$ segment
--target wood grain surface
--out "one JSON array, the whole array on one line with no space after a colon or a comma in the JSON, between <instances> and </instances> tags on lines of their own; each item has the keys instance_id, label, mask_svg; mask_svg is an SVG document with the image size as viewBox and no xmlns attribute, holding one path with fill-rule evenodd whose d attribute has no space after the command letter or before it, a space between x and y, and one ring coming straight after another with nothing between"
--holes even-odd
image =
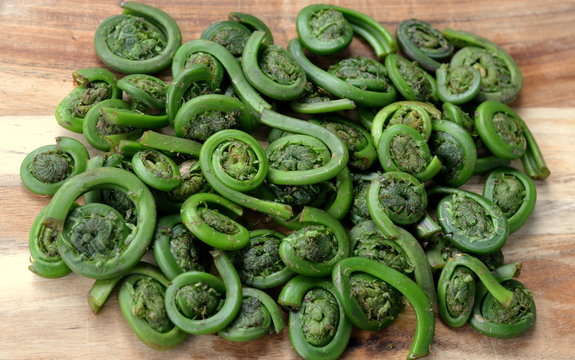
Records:
<instances>
[{"instance_id":1,"label":"wood grain surface","mask_svg":"<svg viewBox=\"0 0 575 360\"><path fill-rule=\"evenodd\" d=\"M37 147L53 142L55 136L83 137L58 127L52 115L57 104L72 89L71 72L81 67L102 66L92 49L93 33L102 19L120 12L118 1L30 0L0 0L0 200L0 275L0 359L296 359L297 355L290 349L287 332L244 344L233 343L211 335L190 337L178 348L161 353L150 350L137 339L121 316L115 294L98 316L91 314L85 296L93 281L73 274L58 280L43 279L28 271L28 231L36 214L50 199L34 195L22 186L18 175L20 163L26 154ZM538 183L538 199L535 211L526 225L511 237L504 249L506 261L523 261L523 271L519 278L534 292L537 305L537 320L534 328L518 339L498 340L479 335L469 327L450 329L437 320L436 334L429 359L575 359L575 220L575 158L572 154L575 148L575 1L405 1L389 0L384 1L342 1L334 3L370 14L392 31L401 20L414 17L430 22L439 28L449 27L475 32L500 44L516 59L524 75L524 90L514 106L532 130L542 149L553 175L546 181ZM267 22L279 44L284 45L295 35L294 20L298 11L309 2L295 1L168 0L144 2L161 8L173 16L181 27L184 41L198 38L202 30L214 21L225 19L229 11L251 12ZM395 324L380 332L355 331L343 359L404 359L411 342L415 321L414 312L408 306ZM465 188L480 191L482 178L476 178Z\"/></svg>"}]
</instances>

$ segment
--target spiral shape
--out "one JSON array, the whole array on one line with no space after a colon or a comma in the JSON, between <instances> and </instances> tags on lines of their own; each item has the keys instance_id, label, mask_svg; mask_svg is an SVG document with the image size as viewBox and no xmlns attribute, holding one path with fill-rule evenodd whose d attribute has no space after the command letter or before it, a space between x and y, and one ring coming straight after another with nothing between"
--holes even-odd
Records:
<instances>
[{"instance_id":1,"label":"spiral shape","mask_svg":"<svg viewBox=\"0 0 575 360\"><path fill-rule=\"evenodd\" d=\"M431 72L435 72L440 66L440 61L444 60L450 56L454 49L453 45L437 30L427 22L415 19L410 19L401 22L396 30L396 34L400 49L408 58L417 62L424 69Z\"/></svg>"},{"instance_id":2,"label":"spiral shape","mask_svg":"<svg viewBox=\"0 0 575 360\"><path fill-rule=\"evenodd\" d=\"M169 66L176 51L181 44L181 31L173 18L161 10L155 7L134 2L125 2L120 5L124 10L123 14L110 17L103 21L97 28L94 39L96 54L109 67L119 72L127 74L148 74L157 72Z\"/></svg>"},{"instance_id":3,"label":"spiral shape","mask_svg":"<svg viewBox=\"0 0 575 360\"><path fill-rule=\"evenodd\" d=\"M55 117L59 125L71 131L79 133L83 133L83 120L87 113L93 106L101 101L108 99L120 99L122 95L116 84L116 79L114 75L107 70L100 68L85 68L73 72L72 75L76 88L63 99L56 108Z\"/></svg>"},{"instance_id":4,"label":"spiral shape","mask_svg":"<svg viewBox=\"0 0 575 360\"><path fill-rule=\"evenodd\" d=\"M57 243L59 253L66 264L75 272L87 277L98 279L104 279L122 275L134 267L146 251L153 236L156 220L156 212L153 197L147 187L133 174L121 169L108 167L89 170L70 179L57 191L52 200L48 211L42 224L60 233ZM111 207L101 204L90 204L80 207L77 216L70 217L69 213L78 197L89 191L103 188L123 191L135 206L136 224L128 226L124 221L124 217ZM88 241L91 237L102 240L102 243ZM90 215L91 208L96 210L94 216ZM84 212L90 216L83 217ZM111 236L118 233L119 237Z\"/></svg>"},{"instance_id":5,"label":"spiral shape","mask_svg":"<svg viewBox=\"0 0 575 360\"><path fill-rule=\"evenodd\" d=\"M327 360L337 359L344 351L350 338L353 326L345 314L342 303L336 295L336 290L330 281L319 278L310 278L303 276L297 276L291 280L283 287L278 299L278 303L289 308L289 335L292 346L299 356L305 359L310 359L320 357Z\"/></svg>"},{"instance_id":6,"label":"spiral shape","mask_svg":"<svg viewBox=\"0 0 575 360\"><path fill-rule=\"evenodd\" d=\"M69 179L85 171L89 157L88 152L82 143L72 138L66 137L56 137L56 145L49 145L43 146L34 150L27 155L22 162L20 168L20 177L24 185L32 192L42 195L54 195L61 186Z\"/></svg>"},{"instance_id":7,"label":"spiral shape","mask_svg":"<svg viewBox=\"0 0 575 360\"><path fill-rule=\"evenodd\" d=\"M413 281L395 270L373 260L355 257L341 260L334 269L332 277L335 290L338 298L344 308L346 314L356 317L361 315L355 312L357 308L353 309L351 306L355 298L353 293L352 282L354 273L365 273L382 281L394 288L407 298L412 305L416 313L416 318L417 322L413 340L407 358L412 359L422 357L428 354L434 336L435 322L432 303L429 296Z\"/></svg>"},{"instance_id":8,"label":"spiral shape","mask_svg":"<svg viewBox=\"0 0 575 360\"><path fill-rule=\"evenodd\" d=\"M215 333L227 327L236 317L240 310L242 302L242 288L240 279L231 261L225 253L215 250L212 254L214 262L222 280L208 273L200 272L187 272L176 276L166 290L165 297L166 310L171 321L179 328L187 333L198 335Z\"/></svg>"},{"instance_id":9,"label":"spiral shape","mask_svg":"<svg viewBox=\"0 0 575 360\"><path fill-rule=\"evenodd\" d=\"M428 196L443 195L437 206L437 217L445 235L451 244L463 251L483 255L493 253L501 249L508 239L509 227L507 220L499 207L483 196L463 190L436 186L428 191Z\"/></svg>"},{"instance_id":10,"label":"spiral shape","mask_svg":"<svg viewBox=\"0 0 575 360\"><path fill-rule=\"evenodd\" d=\"M349 255L349 241L348 234L340 223L335 219L322 210L310 207L305 207L297 217L297 221L305 224L305 226L282 239L279 250L280 256L282 260L290 270L306 276L319 277L327 275L332 271L334 265L339 261Z\"/></svg>"},{"instance_id":11,"label":"spiral shape","mask_svg":"<svg viewBox=\"0 0 575 360\"><path fill-rule=\"evenodd\" d=\"M534 209L537 195L535 183L524 173L516 169L508 167L509 168L500 168L490 173L485 183L483 191L483 196L492 201L503 210L503 215L507 218L509 226L509 232L512 233L519 229L527 220Z\"/></svg>"},{"instance_id":12,"label":"spiral shape","mask_svg":"<svg viewBox=\"0 0 575 360\"><path fill-rule=\"evenodd\" d=\"M251 85L263 94L273 99L284 101L297 99L303 92L306 82L306 75L302 68L296 63L291 54L281 47L273 44L268 45L264 44L266 33L261 31L255 31L249 38L244 49L241 62L244 73Z\"/></svg>"}]
</instances>

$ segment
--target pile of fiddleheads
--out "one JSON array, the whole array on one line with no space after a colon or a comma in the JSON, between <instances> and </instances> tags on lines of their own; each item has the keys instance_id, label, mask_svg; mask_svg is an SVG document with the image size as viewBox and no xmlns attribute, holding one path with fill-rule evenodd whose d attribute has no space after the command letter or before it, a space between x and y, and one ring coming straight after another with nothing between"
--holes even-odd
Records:
<instances>
[{"instance_id":1,"label":"pile of fiddleheads","mask_svg":"<svg viewBox=\"0 0 575 360\"><path fill-rule=\"evenodd\" d=\"M152 349L168 349L181 343L190 334L216 334L230 341L244 342L282 331L286 323L280 305L289 313L289 337L296 354L306 359L335 359L344 352L354 328L376 332L393 324L408 301L416 313L416 327L408 359L428 355L435 331L434 309L449 327L471 326L484 335L503 338L518 336L529 330L536 318L533 294L516 279L521 263L504 264L502 248L535 210L536 180L544 180L550 173L537 144L525 121L508 105L518 97L522 84L521 72L509 54L490 41L470 33L448 29L441 32L422 20L408 19L397 26L397 40L375 19L354 10L332 5L310 5L301 10L296 19L297 38L284 47L275 43L271 31L259 17L237 12L205 29L200 38L182 45L179 27L167 13L150 6L126 1L123 14L105 19L95 33L95 52L106 66L125 75L118 79L106 69L90 68L73 72L76 88L56 107L56 121L67 130L82 133L89 145L104 152L91 159L81 142L65 136L30 153L21 164L21 181L31 192L54 197L37 216L29 236L31 271L45 278L63 277L73 272L96 280L87 299L96 314L119 283L119 309L136 335ZM350 43L357 34L373 49L373 56L351 56ZM474 175L489 171L482 195L463 188ZM171 82L151 75L171 66ZM150 249L157 267L140 261ZM520 158L525 172L507 165Z\"/></svg>"}]
</instances>

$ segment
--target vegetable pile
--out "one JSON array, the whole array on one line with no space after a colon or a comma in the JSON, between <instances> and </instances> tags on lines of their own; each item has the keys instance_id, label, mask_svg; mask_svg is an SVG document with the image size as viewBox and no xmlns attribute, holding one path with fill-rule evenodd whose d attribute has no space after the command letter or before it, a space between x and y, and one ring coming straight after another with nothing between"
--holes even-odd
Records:
<instances>
[{"instance_id":1,"label":"vegetable pile","mask_svg":"<svg viewBox=\"0 0 575 360\"><path fill-rule=\"evenodd\" d=\"M293 348L303 359L335 359L345 351L353 327L369 331L381 330L393 323L408 301L416 312L417 324L408 359L427 355L432 345L436 314L450 327L469 325L484 335L501 338L520 336L532 327L536 318L533 294L516 279L522 264L504 262L502 247L528 219L536 203L535 180L544 180L550 174L536 141L526 124L509 105L521 93L522 75L514 61L501 47L475 34L449 29L440 31L415 18L398 24L396 39L377 20L353 10L331 5L310 5L301 10L296 19L298 38L291 40L286 49L274 43L271 31L259 18L243 13L229 13L229 19L210 25L199 38L182 45L179 27L167 13L147 5L126 1L123 14L104 19L95 33L95 52L107 67L126 76L120 78L104 68L80 69L72 74L76 87L56 108L56 121L67 130L84 134L87 143L103 153L91 158L83 144L66 136L27 155L21 166L21 181L33 192L54 197L38 215L30 232L31 271L45 278L58 278L73 272L95 280L88 297L92 310L97 314L116 285L120 285L119 305L130 327L147 346L159 350L175 347L190 334L216 334L230 341L248 341L282 331L285 325L282 309L289 313L289 335ZM374 57L344 57L355 35L372 47ZM488 173L482 195L459 188L475 174ZM170 84L152 75L170 66L173 79ZM140 260L148 250L153 250L155 266ZM508 166L517 158L524 171Z\"/></svg>"}]
</instances>

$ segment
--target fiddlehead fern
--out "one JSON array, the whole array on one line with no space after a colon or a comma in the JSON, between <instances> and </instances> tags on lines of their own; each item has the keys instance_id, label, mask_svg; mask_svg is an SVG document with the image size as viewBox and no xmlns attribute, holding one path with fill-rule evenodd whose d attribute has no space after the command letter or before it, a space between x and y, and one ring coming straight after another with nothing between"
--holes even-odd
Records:
<instances>
[{"instance_id":1,"label":"fiddlehead fern","mask_svg":"<svg viewBox=\"0 0 575 360\"><path fill-rule=\"evenodd\" d=\"M43 223L49 204L39 212L32 225L29 235L29 242L30 260L31 264L28 268L30 271L44 278L57 278L65 276L71 272L70 268L63 262L59 254L56 241L59 233L41 224Z\"/></svg>"},{"instance_id":2,"label":"fiddlehead fern","mask_svg":"<svg viewBox=\"0 0 575 360\"><path fill-rule=\"evenodd\" d=\"M454 254L447 262L442 271L438 283L438 291L437 289L440 316L445 323L452 327L460 327L466 324L473 310L476 291L475 279L473 273L477 276L492 295L496 297L498 301L506 307L510 305L513 298L513 293L504 288L489 271L489 269L478 259L472 256L465 254Z\"/></svg>"},{"instance_id":3,"label":"fiddlehead fern","mask_svg":"<svg viewBox=\"0 0 575 360\"><path fill-rule=\"evenodd\" d=\"M289 335L292 346L300 357L309 360L319 358L327 360L337 359L344 351L350 338L353 326L346 316L341 302L338 298L333 284L325 278L310 278L302 276L297 276L291 280L283 287L278 299L278 304L290 307L289 318Z\"/></svg>"},{"instance_id":4,"label":"fiddlehead fern","mask_svg":"<svg viewBox=\"0 0 575 360\"><path fill-rule=\"evenodd\" d=\"M205 271L209 270L209 265L207 261L208 255L206 247L197 239L193 235L184 225L179 214L164 216L158 220L154 237L153 251L156 262L168 279L172 279L181 273L189 271Z\"/></svg>"},{"instance_id":5,"label":"fiddlehead fern","mask_svg":"<svg viewBox=\"0 0 575 360\"><path fill-rule=\"evenodd\" d=\"M487 101L478 106L476 111L475 126L482 140L492 153L501 158L512 160L520 157L526 173L533 179L544 180L551 174L546 164L540 149L530 130L522 119L510 108L504 104L493 101Z\"/></svg>"},{"instance_id":6,"label":"fiddlehead fern","mask_svg":"<svg viewBox=\"0 0 575 360\"><path fill-rule=\"evenodd\" d=\"M377 150L380 163L386 172L403 172L414 175L418 180L423 182L428 180L435 176L441 169L442 165L438 157L431 154L427 141L413 128L407 125L398 124L389 127L385 130L379 139Z\"/></svg>"},{"instance_id":7,"label":"fiddlehead fern","mask_svg":"<svg viewBox=\"0 0 575 360\"><path fill-rule=\"evenodd\" d=\"M520 336L531 328L535 322L536 314L536 309L533 294L520 282L516 280L506 280L501 284L513 295L511 303L507 306L496 300L492 294L483 288L479 289L476 302L473 311L473 315L470 319L470 324L475 330L487 336L499 338L508 338Z\"/></svg>"},{"instance_id":8,"label":"fiddlehead fern","mask_svg":"<svg viewBox=\"0 0 575 360\"><path fill-rule=\"evenodd\" d=\"M477 159L477 151L473 140L467 131L460 126L453 122L443 120L433 121L433 131L429 143L431 151L441 162L441 169L435 178L437 182L446 184L450 186L457 187L462 185L468 181L475 172Z\"/></svg>"},{"instance_id":9,"label":"fiddlehead fern","mask_svg":"<svg viewBox=\"0 0 575 360\"><path fill-rule=\"evenodd\" d=\"M137 139L141 134L141 130L126 126L111 125L103 114L103 109L129 109L130 105L122 100L118 99L110 99L104 100L94 105L86 115L83 122L83 132L84 136L90 145L99 150L106 151L110 151L111 147L111 141L107 137L114 134L116 139Z\"/></svg>"},{"instance_id":10,"label":"fiddlehead fern","mask_svg":"<svg viewBox=\"0 0 575 360\"><path fill-rule=\"evenodd\" d=\"M479 106L476 110L475 126L484 144L489 148L490 152L501 158L511 160L521 157L525 152L527 146L527 142L523 132L523 121L512 109L502 103L491 101L486 101Z\"/></svg>"},{"instance_id":11,"label":"fiddlehead fern","mask_svg":"<svg viewBox=\"0 0 575 360\"><path fill-rule=\"evenodd\" d=\"M267 294L260 290L246 287L241 290L243 296L241 308L236 318L224 329L218 332L218 335L228 340L242 342L254 340L260 338L268 333L278 333L282 331L285 326L280 309L276 302Z\"/></svg>"},{"instance_id":12,"label":"fiddlehead fern","mask_svg":"<svg viewBox=\"0 0 575 360\"><path fill-rule=\"evenodd\" d=\"M315 65L305 56L301 43L296 39L292 39L288 45L288 49L296 61L306 73L308 79L334 96L351 100L358 105L377 107L384 106L394 101L396 97L396 89L392 86L388 86L386 91L373 91L361 89L323 70Z\"/></svg>"},{"instance_id":13,"label":"fiddlehead fern","mask_svg":"<svg viewBox=\"0 0 575 360\"><path fill-rule=\"evenodd\" d=\"M271 109L271 105L261 97L257 91L252 87L244 75L240 64L232 54L224 47L214 42L205 40L193 40L181 46L175 54L173 66L174 69L182 69L190 56L195 53L202 53L211 55L215 59L222 64L229 76L233 87L239 98L255 112L259 114L265 109ZM177 76L175 70L173 76Z\"/></svg>"},{"instance_id":14,"label":"fiddlehead fern","mask_svg":"<svg viewBox=\"0 0 575 360\"><path fill-rule=\"evenodd\" d=\"M200 39L212 41L223 46L234 56L238 57L242 55L245 46L251 34L250 30L239 22L229 21L222 21L214 23L204 30L200 37Z\"/></svg>"},{"instance_id":15,"label":"fiddlehead fern","mask_svg":"<svg viewBox=\"0 0 575 360\"><path fill-rule=\"evenodd\" d=\"M211 92L220 85L221 79L223 75L223 68L221 71L219 80L216 76L214 68L210 68L209 63L200 63L187 67L177 76L174 75L174 79L172 83L168 88L166 94L166 114L171 125L174 125L176 115L184 102L187 93L192 98L202 95L206 95ZM215 64L215 59L210 55L204 54L206 59L211 59L211 64ZM195 53L191 56L199 56L203 53ZM201 89L208 89L207 92Z\"/></svg>"},{"instance_id":16,"label":"fiddlehead fern","mask_svg":"<svg viewBox=\"0 0 575 360\"><path fill-rule=\"evenodd\" d=\"M500 207L508 221L510 234L515 232L525 223L535 207L536 197L536 187L532 180L522 172L513 168L499 168L489 174L484 186L483 192L483 196L490 200L495 204Z\"/></svg>"},{"instance_id":17,"label":"fiddlehead fern","mask_svg":"<svg viewBox=\"0 0 575 360\"><path fill-rule=\"evenodd\" d=\"M426 206L423 199L426 197L423 185L410 175L399 173L386 173L372 181L368 189L367 198L367 206L371 217L376 225L385 237L397 241L402 248L413 267L416 281L427 294L432 303L436 303L435 287L430 266L425 254L420 244L408 231L396 226L390 218L393 211L400 211L394 216L404 223L416 221L424 215ZM408 195L404 200L402 192ZM402 212L406 216L401 216Z\"/></svg>"},{"instance_id":18,"label":"fiddlehead fern","mask_svg":"<svg viewBox=\"0 0 575 360\"><path fill-rule=\"evenodd\" d=\"M166 289L170 282L163 276L159 270L156 269L145 274L133 274L126 277L123 281L119 294L119 303L122 314L130 327L143 342L152 349L160 350L164 350L172 348L178 345L185 340L187 334L174 325L168 317L165 306L164 298Z\"/></svg>"},{"instance_id":19,"label":"fiddlehead fern","mask_svg":"<svg viewBox=\"0 0 575 360\"><path fill-rule=\"evenodd\" d=\"M296 29L301 42L311 52L323 55L332 54L348 46L354 33L360 36L371 45L378 59L382 59L387 55L397 51L397 44L389 32L378 22L372 18L362 13L346 8L337 6L316 4L305 7L298 14L296 21Z\"/></svg>"},{"instance_id":20,"label":"fiddlehead fern","mask_svg":"<svg viewBox=\"0 0 575 360\"><path fill-rule=\"evenodd\" d=\"M102 280L96 280L90 289L88 296L88 302L94 314L98 314L118 283L123 282L119 294L119 303L121 312L133 332L149 347L155 350L164 350L172 348L178 345L187 337L186 333L174 326L167 316L164 301L164 294L169 281L156 266L144 262L140 262L124 275Z\"/></svg>"},{"instance_id":21,"label":"fiddlehead fern","mask_svg":"<svg viewBox=\"0 0 575 360\"><path fill-rule=\"evenodd\" d=\"M132 108L140 112L161 111L165 109L167 84L162 80L153 76L142 74L132 74L124 77L118 81L118 87L131 97Z\"/></svg>"},{"instance_id":22,"label":"fiddlehead fern","mask_svg":"<svg viewBox=\"0 0 575 360\"><path fill-rule=\"evenodd\" d=\"M323 211L312 207L305 207L297 217L297 221L305 223L304 227L283 238L280 247L280 257L289 269L299 274L316 277L325 276L329 274L337 262L349 255L349 241L348 234L340 223L335 219Z\"/></svg>"},{"instance_id":23,"label":"fiddlehead fern","mask_svg":"<svg viewBox=\"0 0 575 360\"><path fill-rule=\"evenodd\" d=\"M166 155L156 150L142 150L144 151L139 151L132 157L132 167L134 172L143 182L152 187L159 190L168 191L173 190L181 184L180 172L178 167L174 161Z\"/></svg>"},{"instance_id":24,"label":"fiddlehead fern","mask_svg":"<svg viewBox=\"0 0 575 360\"><path fill-rule=\"evenodd\" d=\"M386 214L390 220L397 224L406 225L415 223L425 215L425 210L427 206L427 196L423 184L414 177L404 172L386 172L372 181L370 187L377 188L376 197L375 201L379 202L384 209ZM370 188L368 195L368 207L369 205L369 198L372 191Z\"/></svg>"},{"instance_id":25,"label":"fiddlehead fern","mask_svg":"<svg viewBox=\"0 0 575 360\"><path fill-rule=\"evenodd\" d=\"M446 237L451 244L463 251L484 255L496 252L501 249L507 240L509 233L509 225L500 208L483 196L463 190L438 186L428 190L428 196L443 195L437 206L437 217Z\"/></svg>"},{"instance_id":26,"label":"fiddlehead fern","mask_svg":"<svg viewBox=\"0 0 575 360\"><path fill-rule=\"evenodd\" d=\"M349 153L344 143L335 135L328 130L320 126L304 121L285 116L270 110L264 110L260 120L263 124L286 131L288 131L299 134L312 134L326 146L331 154L326 162L321 166L308 170L288 171L275 169L270 171L268 175L268 180L274 184L287 185L302 185L322 182L336 177L345 167L349 158Z\"/></svg>"},{"instance_id":27,"label":"fiddlehead fern","mask_svg":"<svg viewBox=\"0 0 575 360\"><path fill-rule=\"evenodd\" d=\"M480 90L481 84L481 76L479 72L476 68L469 66L448 67L446 64L439 66L436 73L437 81L437 93L439 100L446 102L450 102L454 104L461 104L469 102L476 97Z\"/></svg>"},{"instance_id":28,"label":"fiddlehead fern","mask_svg":"<svg viewBox=\"0 0 575 360\"><path fill-rule=\"evenodd\" d=\"M208 273L198 272L186 272L175 277L166 291L165 297L166 309L169 317L174 324L185 332L196 335L215 333L227 327L236 317L240 310L242 302L242 288L240 279L231 261L225 253L215 249L212 253L214 262L222 280Z\"/></svg>"},{"instance_id":29,"label":"fiddlehead fern","mask_svg":"<svg viewBox=\"0 0 575 360\"><path fill-rule=\"evenodd\" d=\"M304 47L314 53L324 55L330 55L346 47L350 44L353 37L353 29L342 13L331 6L327 5L311 5L302 9L298 14L296 21L296 27L300 41Z\"/></svg>"},{"instance_id":30,"label":"fiddlehead fern","mask_svg":"<svg viewBox=\"0 0 575 360\"><path fill-rule=\"evenodd\" d=\"M383 329L391 324L396 319L403 307L401 294L394 288L385 282L370 275L358 273L351 275L350 284L350 291L352 296L349 302L342 301L346 314L357 328L374 331Z\"/></svg>"},{"instance_id":31,"label":"fiddlehead fern","mask_svg":"<svg viewBox=\"0 0 575 360\"><path fill-rule=\"evenodd\" d=\"M412 359L422 357L428 354L433 340L435 329L435 322L432 303L429 296L415 283L404 275L389 267L370 259L353 257L344 259L337 264L333 272L333 283L339 300L343 305L345 310L347 305L354 301L353 287L353 274L358 272L367 274L384 282L398 291L405 296L412 305L416 313L417 322L413 340L407 358Z\"/></svg>"},{"instance_id":32,"label":"fiddlehead fern","mask_svg":"<svg viewBox=\"0 0 575 360\"><path fill-rule=\"evenodd\" d=\"M270 201L262 200L244 193L244 191L254 190L264 181L268 171L267 157L262 147L256 139L245 133L238 130L223 130L211 136L203 145L200 155L200 165L205 178L213 189L224 197L253 210L281 217L286 219L292 217L292 209L288 206ZM228 170L226 164L230 165Z\"/></svg>"},{"instance_id":33,"label":"fiddlehead fern","mask_svg":"<svg viewBox=\"0 0 575 360\"><path fill-rule=\"evenodd\" d=\"M432 121L441 119L441 112L431 104L427 103L412 101L399 101L391 104L378 111L372 119L372 123L370 127L373 140L377 148L381 135L387 128L393 125L400 124L407 125L413 128L422 135L427 142L432 132Z\"/></svg>"},{"instance_id":34,"label":"fiddlehead fern","mask_svg":"<svg viewBox=\"0 0 575 360\"><path fill-rule=\"evenodd\" d=\"M504 50L492 42L475 34L469 32L453 30L448 28L443 31L443 35L451 42L457 46L462 48L451 58L450 66L453 67L464 65L476 68L481 73L481 88L476 100L481 102L489 100L498 101L505 103L512 103L517 97L522 87L523 79L519 68L511 56Z\"/></svg>"},{"instance_id":35,"label":"fiddlehead fern","mask_svg":"<svg viewBox=\"0 0 575 360\"><path fill-rule=\"evenodd\" d=\"M72 75L76 88L63 99L57 107L55 113L55 117L59 125L73 132L82 133L83 127L82 123L84 118L93 105L103 100L110 99L117 99L121 98L121 92L116 85L116 80L114 75L107 70L99 68L86 68L75 71Z\"/></svg>"},{"instance_id":36,"label":"fiddlehead fern","mask_svg":"<svg viewBox=\"0 0 575 360\"><path fill-rule=\"evenodd\" d=\"M63 185L66 180L83 172L86 168L89 156L88 152L82 143L72 138L66 137L56 137L56 145L47 145L36 149L28 154L21 163L20 170L20 177L24 185L32 192L42 195L52 195Z\"/></svg>"},{"instance_id":37,"label":"fiddlehead fern","mask_svg":"<svg viewBox=\"0 0 575 360\"><path fill-rule=\"evenodd\" d=\"M351 174L348 168L344 168L334 179L316 184L298 185L283 185L267 184L266 188L257 189L264 198L288 205L292 207L294 213L298 213L302 210L304 206L311 206L325 210L327 213L338 220L343 219L351 208L353 187ZM298 223L291 222L289 223L279 217L273 217L276 222L291 229L299 228ZM269 187L269 191L265 190Z\"/></svg>"},{"instance_id":38,"label":"fiddlehead fern","mask_svg":"<svg viewBox=\"0 0 575 360\"><path fill-rule=\"evenodd\" d=\"M408 276L413 274L414 268L404 249L401 246L400 242L386 237L372 220L366 220L356 225L350 230L351 248L351 254L356 257L361 257L371 259L377 261L398 271Z\"/></svg>"},{"instance_id":39,"label":"fiddlehead fern","mask_svg":"<svg viewBox=\"0 0 575 360\"><path fill-rule=\"evenodd\" d=\"M387 78L387 72L384 65L377 61L366 57L358 56L344 59L329 67L328 72L329 73L336 76L340 79L361 89L373 91L388 92L390 86L392 86Z\"/></svg>"},{"instance_id":40,"label":"fiddlehead fern","mask_svg":"<svg viewBox=\"0 0 575 360\"><path fill-rule=\"evenodd\" d=\"M328 148L319 140L312 136L304 135L290 135L281 137L269 145L266 151L270 167L270 180L274 183L274 174L283 174L296 171L302 172L319 168L325 165L329 160L331 154ZM308 183L315 183L314 179L310 179Z\"/></svg>"},{"instance_id":41,"label":"fiddlehead fern","mask_svg":"<svg viewBox=\"0 0 575 360\"><path fill-rule=\"evenodd\" d=\"M251 131L256 125L256 120L247 106L239 100L235 98L217 94L197 96L183 104L175 116L173 125L177 136L189 139L204 141L214 134L219 131L238 127L245 131Z\"/></svg>"},{"instance_id":42,"label":"fiddlehead fern","mask_svg":"<svg viewBox=\"0 0 575 360\"><path fill-rule=\"evenodd\" d=\"M385 58L385 65L389 77L393 84L406 100L434 102L437 101L437 85L435 79L421 68L415 63L413 63L399 55L395 54L391 54Z\"/></svg>"},{"instance_id":43,"label":"fiddlehead fern","mask_svg":"<svg viewBox=\"0 0 575 360\"><path fill-rule=\"evenodd\" d=\"M233 255L234 263L243 282L248 285L260 289L266 289L275 287L283 284L295 275L282 261L279 253L279 249L281 241L285 236L271 230L260 229L251 231L248 245Z\"/></svg>"},{"instance_id":44,"label":"fiddlehead fern","mask_svg":"<svg viewBox=\"0 0 575 360\"><path fill-rule=\"evenodd\" d=\"M89 170L70 179L56 192L42 224L60 233L57 243L59 253L66 264L75 272L88 277L99 279L111 278L126 273L141 259L152 238L156 220L156 212L152 195L146 186L134 175L124 170L110 167ZM136 225L125 224L123 216L108 206L101 204L90 204L79 207L75 210L76 216L72 217L69 213L78 197L91 190L106 188L123 191L135 205ZM95 214L90 215L91 209L95 209ZM121 236L114 238L113 233Z\"/></svg>"},{"instance_id":45,"label":"fiddlehead fern","mask_svg":"<svg viewBox=\"0 0 575 360\"><path fill-rule=\"evenodd\" d=\"M106 65L117 71L127 74L147 74L157 72L169 66L176 51L181 44L181 32L175 20L164 12L152 6L131 2L125 2L120 5L124 9L123 14L110 17L103 21L97 28L94 39L96 54Z\"/></svg>"},{"instance_id":46,"label":"fiddlehead fern","mask_svg":"<svg viewBox=\"0 0 575 360\"><path fill-rule=\"evenodd\" d=\"M417 19L410 19L400 23L396 30L396 34L400 49L406 56L412 60L417 61L420 66L426 70L432 72L436 71L441 66L440 62L450 56L453 51L453 45L437 30L428 23Z\"/></svg>"},{"instance_id":47,"label":"fiddlehead fern","mask_svg":"<svg viewBox=\"0 0 575 360\"><path fill-rule=\"evenodd\" d=\"M241 61L244 74L251 85L263 94L273 99L284 101L297 99L303 92L306 82L306 77L305 73L292 57L290 53L281 47L273 44L268 45L264 44L266 33L259 31L255 31L249 38L245 46Z\"/></svg>"},{"instance_id":48,"label":"fiddlehead fern","mask_svg":"<svg viewBox=\"0 0 575 360\"><path fill-rule=\"evenodd\" d=\"M249 233L247 229L227 216L214 209L209 209L208 204L216 205L225 209L239 216L243 214L243 209L229 200L218 195L209 193L198 193L189 197L182 206L181 213L182 221L191 232L199 239L209 245L218 249L229 250L237 250L246 246L249 241Z\"/></svg>"}]
</instances>

